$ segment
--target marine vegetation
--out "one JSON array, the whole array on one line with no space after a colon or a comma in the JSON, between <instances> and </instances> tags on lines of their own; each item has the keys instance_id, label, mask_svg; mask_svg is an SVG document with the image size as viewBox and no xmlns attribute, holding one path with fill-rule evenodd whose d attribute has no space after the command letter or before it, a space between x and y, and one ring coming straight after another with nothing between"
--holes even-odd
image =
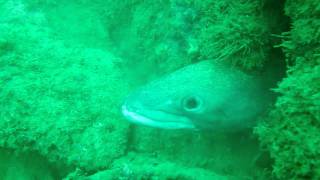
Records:
<instances>
[{"instance_id":1,"label":"marine vegetation","mask_svg":"<svg viewBox=\"0 0 320 180\"><path fill-rule=\"evenodd\" d=\"M272 157L275 161L273 171L276 176L281 179L320 179L320 138L319 134L320 130L320 48L319 44L320 40L320 2L310 0L302 2L286 0L285 12L292 20L291 31L282 33L283 42L278 46L284 49L286 56L286 60L288 65L287 78L283 79L276 91L281 94L277 101L266 122L257 127L257 131L263 145L268 148Z\"/></svg>"}]
</instances>

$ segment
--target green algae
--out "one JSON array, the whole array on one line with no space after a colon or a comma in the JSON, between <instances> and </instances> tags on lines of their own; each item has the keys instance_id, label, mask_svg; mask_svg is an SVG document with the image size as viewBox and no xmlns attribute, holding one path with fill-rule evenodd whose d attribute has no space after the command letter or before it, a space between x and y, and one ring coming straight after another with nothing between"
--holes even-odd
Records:
<instances>
[{"instance_id":1,"label":"green algae","mask_svg":"<svg viewBox=\"0 0 320 180\"><path fill-rule=\"evenodd\" d=\"M1 115L1 146L19 151L35 151L46 158L51 162L59 161L72 167L74 164L88 170L96 169L108 166L115 158L121 156L125 150L127 124L119 120L118 109L118 104L127 91L127 85L120 81L121 75L116 72L114 62L117 58L105 51L79 45L71 46L67 42L58 40L49 27L45 26L45 22L38 22L38 14L29 14L27 23L23 22L24 17L22 13L21 17L16 16L14 20L10 19L1 19L1 26L4 31L3 38L14 45L14 49L1 57L1 85L2 89L0 95ZM97 163L93 157L106 160ZM10 0L6 5L10 8ZM110 97L107 92L113 92Z\"/></svg>"},{"instance_id":2,"label":"green algae","mask_svg":"<svg viewBox=\"0 0 320 180\"><path fill-rule=\"evenodd\" d=\"M319 92L320 88L320 76L319 41L320 35L318 31L320 27L319 20L319 2L313 1L298 2L292 1L286 1L285 12L292 20L292 29L288 32L283 34L283 41L279 46L283 48L289 68L287 72L287 77L281 82L276 90L281 94L275 105L275 109L271 111L270 116L267 122L258 126L257 130L262 142L270 151L272 157L275 161L273 172L279 179L319 179L320 175L319 171L320 163L319 157L320 153L319 123L320 117L320 96Z\"/></svg>"}]
</instances>

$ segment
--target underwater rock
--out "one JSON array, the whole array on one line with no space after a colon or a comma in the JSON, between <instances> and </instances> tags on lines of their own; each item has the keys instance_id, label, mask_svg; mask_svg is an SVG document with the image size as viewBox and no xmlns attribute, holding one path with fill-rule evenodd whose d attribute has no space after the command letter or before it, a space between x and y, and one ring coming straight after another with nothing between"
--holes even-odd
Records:
<instances>
[{"instance_id":1,"label":"underwater rock","mask_svg":"<svg viewBox=\"0 0 320 180\"><path fill-rule=\"evenodd\" d=\"M118 112L121 100L126 93L128 88L126 82L121 81L122 76L117 69L115 63L119 59L105 50L86 47L78 44L70 44L66 41L56 38L55 34L46 24L46 14L42 14L42 24L38 22L39 14L28 11L27 5L22 2L21 13L12 15L15 11L10 11L12 1L0 2L0 9L6 9L7 16L0 16L0 26L1 30L0 41L10 43L10 48L2 48L0 57L0 104L1 108L0 117L0 146L13 149L18 153L26 151L35 151L51 162L80 167L87 170L93 170L107 166L116 158L125 154L127 138L126 134L128 126L120 120L121 116Z\"/></svg>"},{"instance_id":2,"label":"underwater rock","mask_svg":"<svg viewBox=\"0 0 320 180\"><path fill-rule=\"evenodd\" d=\"M292 22L290 31L283 34L283 41L278 47L282 47L286 55L288 66L287 77L281 82L276 90L281 94L276 103L274 108L265 122L258 126L256 130L260 137L262 144L269 149L271 156L275 161L273 171L277 178L284 179L320 179L320 138L319 134L320 130L320 51L320 35L319 31L320 27L320 1L307 0L303 2L288 0L285 5L285 13L291 18Z\"/></svg>"}]
</instances>

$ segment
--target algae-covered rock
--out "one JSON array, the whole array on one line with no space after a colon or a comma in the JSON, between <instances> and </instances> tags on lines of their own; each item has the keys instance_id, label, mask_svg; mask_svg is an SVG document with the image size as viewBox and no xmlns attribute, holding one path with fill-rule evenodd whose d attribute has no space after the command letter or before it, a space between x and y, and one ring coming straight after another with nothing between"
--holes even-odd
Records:
<instances>
[{"instance_id":1,"label":"algae-covered rock","mask_svg":"<svg viewBox=\"0 0 320 180\"><path fill-rule=\"evenodd\" d=\"M151 155L131 153L126 156L117 160L113 163L112 168L108 170L100 171L92 175L86 175L78 170L66 177L66 180L77 179L89 180L112 179L174 179L193 180L222 179L220 180L231 179L245 179L245 177L241 178L242 177L223 176L207 170L200 168L196 168L184 166L173 162L164 160L165 159L155 157Z\"/></svg>"},{"instance_id":2,"label":"algae-covered rock","mask_svg":"<svg viewBox=\"0 0 320 180\"><path fill-rule=\"evenodd\" d=\"M128 76L126 77L137 84L143 83L160 75L171 72L176 69L191 63L196 55L198 50L198 46L194 36L193 27L197 20L197 13L195 9L185 1L175 0L158 0L146 1L137 0L133 1L108 1L108 3L101 3L106 9L102 16L108 21L105 25L109 33L110 41L112 45L112 52L125 59L121 64Z\"/></svg>"},{"instance_id":3,"label":"algae-covered rock","mask_svg":"<svg viewBox=\"0 0 320 180\"><path fill-rule=\"evenodd\" d=\"M263 166L257 165L256 161L260 154L260 150L259 145L255 137L252 136L250 132L241 132L234 134L215 133L211 131L207 132L187 131L175 131L159 130L146 127L136 127L134 130L134 135L131 139L129 147L131 151L159 158L167 161L171 163L175 163L192 168L199 168L223 176L246 177L258 177L262 179L269 177L269 174L264 174L265 168L269 168L270 164Z\"/></svg>"},{"instance_id":4,"label":"algae-covered rock","mask_svg":"<svg viewBox=\"0 0 320 180\"><path fill-rule=\"evenodd\" d=\"M149 80L150 76L161 75L172 71L178 68L199 60L210 59L229 61L245 69L251 69L263 66L265 62L270 59L270 52L276 40L271 35L279 33L286 27L286 20L282 21L282 12L283 2L275 1L256 0L252 1L237 1L227 0L223 1L183 0L168 0L164 1L156 0L147 2L136 0L135 1L109 2L106 12L102 15L108 19L107 27L112 44L116 47L113 52L121 56L129 59L122 63L126 66L133 67L138 70L130 69L130 75L140 79ZM145 67L142 71L141 67Z\"/></svg>"},{"instance_id":5,"label":"algae-covered rock","mask_svg":"<svg viewBox=\"0 0 320 180\"><path fill-rule=\"evenodd\" d=\"M5 16L0 16L0 47L2 48L0 58L0 105L1 109L0 116L0 146L15 149L17 153L27 151L36 151L50 161L91 170L108 166L114 159L124 154L127 140L126 136L127 124L121 120L119 113L119 104L127 89L126 83L121 80L121 76L114 63L119 59L103 49L88 48L80 45L72 45L57 39L51 28L46 26L47 20L45 14L38 12L30 12L22 1L9 1L1 4L1 8L8 11L1 11ZM19 3L19 11L15 11L11 8L16 8ZM42 17L40 22L38 16Z\"/></svg>"},{"instance_id":6,"label":"algae-covered rock","mask_svg":"<svg viewBox=\"0 0 320 180\"><path fill-rule=\"evenodd\" d=\"M276 103L275 108L270 114L268 120L257 128L257 131L260 136L262 142L270 151L271 155L275 161L273 171L276 177L283 179L320 179L320 135L319 137L320 128L320 48L319 44L320 38L319 30L320 28L319 18L320 10L319 1L306 1L302 2L294 1L286 1L285 13L292 18L292 28L288 33L284 33L284 41L280 46L285 51L289 68L286 78L281 82L276 90L281 94Z\"/></svg>"},{"instance_id":7,"label":"algae-covered rock","mask_svg":"<svg viewBox=\"0 0 320 180\"><path fill-rule=\"evenodd\" d=\"M200 19L197 30L197 38L199 42L199 46L200 56L207 59L210 58L222 60L226 61L230 61L235 64L246 69L262 67L266 61L270 60L270 55L274 41L271 34L279 33L285 26L281 13L282 3L278 1L266 1L262 0L248 1L238 1L227 0L223 1L194 1L199 10L199 15Z\"/></svg>"}]
</instances>

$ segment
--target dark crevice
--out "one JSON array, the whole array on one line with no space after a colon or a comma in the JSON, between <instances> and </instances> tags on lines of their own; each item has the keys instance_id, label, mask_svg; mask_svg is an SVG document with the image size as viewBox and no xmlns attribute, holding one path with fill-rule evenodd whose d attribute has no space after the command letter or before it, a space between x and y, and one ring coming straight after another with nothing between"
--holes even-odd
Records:
<instances>
[{"instance_id":1,"label":"dark crevice","mask_svg":"<svg viewBox=\"0 0 320 180\"><path fill-rule=\"evenodd\" d=\"M282 79L285 75L285 74L287 67L285 54L283 50L279 45L283 42L283 38L282 34L287 32L291 30L290 29L291 19L287 16L285 14L284 8L285 4L285 0L266 0L263 7L264 13L265 18L266 16L266 21L268 21L269 28L271 29L270 40L271 46L272 46L266 66L277 68L277 72L274 72L279 76L274 78Z\"/></svg>"},{"instance_id":2,"label":"dark crevice","mask_svg":"<svg viewBox=\"0 0 320 180\"><path fill-rule=\"evenodd\" d=\"M134 150L134 145L135 139L136 129L135 125L131 125L130 123L127 133L127 144L126 148L124 152L124 155L128 155L128 153Z\"/></svg>"}]
</instances>

